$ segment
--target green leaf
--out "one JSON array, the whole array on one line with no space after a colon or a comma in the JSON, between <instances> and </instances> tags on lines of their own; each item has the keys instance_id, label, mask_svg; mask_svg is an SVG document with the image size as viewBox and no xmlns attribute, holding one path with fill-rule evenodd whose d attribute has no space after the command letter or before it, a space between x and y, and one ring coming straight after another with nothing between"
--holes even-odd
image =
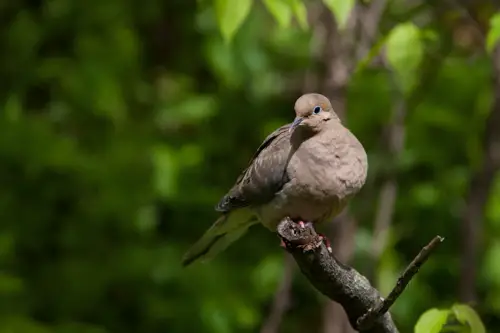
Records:
<instances>
[{"instance_id":1,"label":"green leaf","mask_svg":"<svg viewBox=\"0 0 500 333\"><path fill-rule=\"evenodd\" d=\"M283 257L274 255L263 258L255 268L252 275L252 280L255 290L256 295L262 299L267 299L272 296L276 289L284 273Z\"/></svg>"},{"instance_id":2,"label":"green leaf","mask_svg":"<svg viewBox=\"0 0 500 333\"><path fill-rule=\"evenodd\" d=\"M352 10L355 5L355 0L323 0L324 4L326 5L336 18L337 24L340 30L344 29L346 25Z\"/></svg>"},{"instance_id":3,"label":"green leaf","mask_svg":"<svg viewBox=\"0 0 500 333\"><path fill-rule=\"evenodd\" d=\"M490 27L486 40L486 48L488 52L492 52L495 46L498 42L500 39L500 12L496 14L490 19Z\"/></svg>"},{"instance_id":4,"label":"green leaf","mask_svg":"<svg viewBox=\"0 0 500 333\"><path fill-rule=\"evenodd\" d=\"M160 145L152 148L152 158L154 169L154 182L158 195L168 199L173 197L177 191L178 165L175 154L167 145Z\"/></svg>"},{"instance_id":5,"label":"green leaf","mask_svg":"<svg viewBox=\"0 0 500 333\"><path fill-rule=\"evenodd\" d=\"M467 305L463 304L456 304L452 306L452 310L458 321L463 324L467 324L470 328L472 333L486 333L485 327L481 320L479 316L474 309Z\"/></svg>"},{"instance_id":6,"label":"green leaf","mask_svg":"<svg viewBox=\"0 0 500 333\"><path fill-rule=\"evenodd\" d=\"M22 115L23 112L22 107L22 102L18 95L12 95L8 97L4 107L4 113L8 120L12 121L16 121L19 120Z\"/></svg>"},{"instance_id":7,"label":"green leaf","mask_svg":"<svg viewBox=\"0 0 500 333\"><path fill-rule=\"evenodd\" d=\"M292 15L292 9L289 2L286 0L263 0L264 5L266 6L268 10L274 17L278 23L281 28L287 28L290 26Z\"/></svg>"},{"instance_id":8,"label":"green leaf","mask_svg":"<svg viewBox=\"0 0 500 333\"><path fill-rule=\"evenodd\" d=\"M217 19L221 33L226 42L232 41L231 40L250 12L252 6L253 0L240 0L236 1L226 0L215 0L215 8Z\"/></svg>"},{"instance_id":9,"label":"green leaf","mask_svg":"<svg viewBox=\"0 0 500 333\"><path fill-rule=\"evenodd\" d=\"M412 23L403 23L394 27L389 34L386 43L386 54L389 65L394 69L398 83L401 85L402 90L406 93L410 92L416 83L417 73L418 68L422 60L423 54L423 45L418 27Z\"/></svg>"},{"instance_id":10,"label":"green leaf","mask_svg":"<svg viewBox=\"0 0 500 333\"><path fill-rule=\"evenodd\" d=\"M291 9L297 20L299 25L303 30L307 30L308 28L307 10L305 4L300 0L287 0L289 4Z\"/></svg>"},{"instance_id":11,"label":"green leaf","mask_svg":"<svg viewBox=\"0 0 500 333\"><path fill-rule=\"evenodd\" d=\"M414 333L439 333L446 322L449 314L449 310L440 310L436 308L428 310L422 314L416 324L414 329Z\"/></svg>"}]
</instances>

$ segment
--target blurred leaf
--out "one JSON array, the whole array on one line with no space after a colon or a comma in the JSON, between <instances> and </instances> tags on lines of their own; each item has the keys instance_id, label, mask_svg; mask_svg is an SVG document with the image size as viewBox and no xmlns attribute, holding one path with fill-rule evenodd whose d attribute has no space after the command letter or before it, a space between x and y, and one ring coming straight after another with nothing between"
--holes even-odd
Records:
<instances>
[{"instance_id":1,"label":"blurred leaf","mask_svg":"<svg viewBox=\"0 0 500 333\"><path fill-rule=\"evenodd\" d=\"M4 295L7 294L13 294L17 293L22 292L24 288L24 284L22 279L16 276L0 272L0 294Z\"/></svg>"},{"instance_id":2,"label":"blurred leaf","mask_svg":"<svg viewBox=\"0 0 500 333\"><path fill-rule=\"evenodd\" d=\"M8 232L4 231L0 234L0 261L5 260L10 257L14 254L15 245L15 241L12 232Z\"/></svg>"},{"instance_id":3,"label":"blurred leaf","mask_svg":"<svg viewBox=\"0 0 500 333\"><path fill-rule=\"evenodd\" d=\"M491 53L500 39L500 12L493 15L493 16L490 20L490 27L487 35L486 42L486 47L487 51Z\"/></svg>"},{"instance_id":4,"label":"blurred leaf","mask_svg":"<svg viewBox=\"0 0 500 333\"><path fill-rule=\"evenodd\" d=\"M336 18L337 24L340 30L344 29L348 21L351 12L355 5L355 0L322 0L325 4L330 10Z\"/></svg>"},{"instance_id":5,"label":"blurred leaf","mask_svg":"<svg viewBox=\"0 0 500 333\"><path fill-rule=\"evenodd\" d=\"M189 167L193 167L198 165L202 163L203 157L203 151L199 145L185 144L179 149L178 157L181 162L182 166Z\"/></svg>"},{"instance_id":6,"label":"blurred leaf","mask_svg":"<svg viewBox=\"0 0 500 333\"><path fill-rule=\"evenodd\" d=\"M486 216L488 220L492 222L492 226L495 232L500 233L500 175L497 175L494 180L490 196L487 203L486 210ZM498 277L500 280L500 275ZM498 267L500 268L500 264Z\"/></svg>"},{"instance_id":7,"label":"blurred leaf","mask_svg":"<svg viewBox=\"0 0 500 333\"><path fill-rule=\"evenodd\" d=\"M76 322L72 322L70 323L66 323L58 325L55 331L52 332L56 333L104 333L108 332L107 330L102 327L81 323Z\"/></svg>"},{"instance_id":8,"label":"blurred leaf","mask_svg":"<svg viewBox=\"0 0 500 333\"><path fill-rule=\"evenodd\" d=\"M215 9L220 31L223 37L226 42L230 42L235 34L246 18L250 12L252 6L253 0L240 0L236 1L226 0L215 0Z\"/></svg>"},{"instance_id":9,"label":"blurred leaf","mask_svg":"<svg viewBox=\"0 0 500 333\"><path fill-rule=\"evenodd\" d=\"M397 81L401 86L402 90L406 93L411 91L416 82L417 74L417 70L421 62L423 55L423 44L421 40L419 28L414 24L408 22L397 25L392 29L387 38L386 47L386 53L388 62L395 72Z\"/></svg>"},{"instance_id":10,"label":"blurred leaf","mask_svg":"<svg viewBox=\"0 0 500 333\"><path fill-rule=\"evenodd\" d=\"M189 124L196 123L212 115L216 110L217 105L215 100L212 96L196 94L190 94L181 99L181 101L177 103L171 101L158 111L156 118L158 125L163 128L175 127L184 124Z\"/></svg>"},{"instance_id":11,"label":"blurred leaf","mask_svg":"<svg viewBox=\"0 0 500 333\"><path fill-rule=\"evenodd\" d=\"M214 71L218 78L224 86L233 89L240 86L245 78L245 76L239 65L233 48L219 38L211 38L206 45L206 51L208 60L211 66L211 70Z\"/></svg>"},{"instance_id":12,"label":"blurred leaf","mask_svg":"<svg viewBox=\"0 0 500 333\"><path fill-rule=\"evenodd\" d=\"M177 161L173 151L166 145L154 147L152 151L153 164L155 168L155 184L158 194L164 198L171 198L177 192Z\"/></svg>"},{"instance_id":13,"label":"blurred leaf","mask_svg":"<svg viewBox=\"0 0 500 333\"><path fill-rule=\"evenodd\" d=\"M53 332L50 328L41 323L35 321L28 317L24 317L19 315L12 315L14 316L3 317L0 321L0 332L4 333L49 333Z\"/></svg>"},{"instance_id":14,"label":"blurred leaf","mask_svg":"<svg viewBox=\"0 0 500 333\"><path fill-rule=\"evenodd\" d=\"M253 272L252 276L252 280L255 290L259 292L261 298L268 298L275 292L276 288L284 273L283 268L283 256L267 256L256 266Z\"/></svg>"},{"instance_id":15,"label":"blurred leaf","mask_svg":"<svg viewBox=\"0 0 500 333\"><path fill-rule=\"evenodd\" d=\"M274 17L282 29L283 28L287 28L290 26L292 15L292 10L290 4L288 0L263 0L264 3L268 10Z\"/></svg>"},{"instance_id":16,"label":"blurred leaf","mask_svg":"<svg viewBox=\"0 0 500 333\"><path fill-rule=\"evenodd\" d=\"M239 302L235 304L233 308L235 313L235 318L239 324L243 327L252 329L255 325L259 324L259 319L261 319L257 310L255 307L249 306L249 303L243 300L239 299Z\"/></svg>"},{"instance_id":17,"label":"blurred leaf","mask_svg":"<svg viewBox=\"0 0 500 333\"><path fill-rule=\"evenodd\" d=\"M137 227L138 230L144 232L154 231L154 229L157 225L157 213L155 209L156 208L151 205L140 208L137 213L136 223Z\"/></svg>"},{"instance_id":18,"label":"blurred leaf","mask_svg":"<svg viewBox=\"0 0 500 333\"><path fill-rule=\"evenodd\" d=\"M414 333L439 333L447 321L449 313L449 310L440 310L436 308L428 310L421 315L417 322L415 326Z\"/></svg>"},{"instance_id":19,"label":"blurred leaf","mask_svg":"<svg viewBox=\"0 0 500 333\"><path fill-rule=\"evenodd\" d=\"M452 310L458 321L464 324L468 324L471 330L471 333L485 333L486 331L484 325L475 310L469 306L465 304L455 304L452 306Z\"/></svg>"},{"instance_id":20,"label":"blurred leaf","mask_svg":"<svg viewBox=\"0 0 500 333\"><path fill-rule=\"evenodd\" d=\"M4 114L7 118L8 120L13 121L17 121L22 115L22 109L21 102L18 96L12 95L7 99L7 100L4 107Z\"/></svg>"},{"instance_id":21,"label":"blurred leaf","mask_svg":"<svg viewBox=\"0 0 500 333\"><path fill-rule=\"evenodd\" d=\"M500 288L500 266L498 263L498 258L500 258L500 240L495 240L491 242L486 250L484 261L485 262L482 270L484 275L488 282L497 288Z\"/></svg>"},{"instance_id":22,"label":"blurred leaf","mask_svg":"<svg viewBox=\"0 0 500 333\"><path fill-rule=\"evenodd\" d=\"M21 65L22 64L31 65L26 61L33 60L32 57L36 52L38 43L40 43L43 32L43 28L39 26L39 23L34 14L27 9L22 9L14 16L14 20L7 27L4 32L8 43L8 47L10 51L6 55L10 57L13 66L15 64Z\"/></svg>"},{"instance_id":23,"label":"blurred leaf","mask_svg":"<svg viewBox=\"0 0 500 333\"><path fill-rule=\"evenodd\" d=\"M227 333L231 332L229 319L227 311L224 311L220 304L217 300L210 300L203 303L202 314L202 318L206 323L209 328L210 326L210 331L216 333Z\"/></svg>"},{"instance_id":24,"label":"blurred leaf","mask_svg":"<svg viewBox=\"0 0 500 333\"><path fill-rule=\"evenodd\" d=\"M416 203L421 204L419 205L430 207L436 204L439 198L439 189L437 188L435 183L422 183L412 188L412 195L414 198Z\"/></svg>"},{"instance_id":25,"label":"blurred leaf","mask_svg":"<svg viewBox=\"0 0 500 333\"><path fill-rule=\"evenodd\" d=\"M427 28L425 28L420 30L420 35L422 40L431 42L435 42L439 41L439 38L438 34L435 30Z\"/></svg>"},{"instance_id":26,"label":"blurred leaf","mask_svg":"<svg viewBox=\"0 0 500 333\"><path fill-rule=\"evenodd\" d=\"M292 9L292 11L295 15L300 27L304 30L307 30L309 26L308 24L307 9L303 1L301 0L287 0L290 5Z\"/></svg>"}]
</instances>

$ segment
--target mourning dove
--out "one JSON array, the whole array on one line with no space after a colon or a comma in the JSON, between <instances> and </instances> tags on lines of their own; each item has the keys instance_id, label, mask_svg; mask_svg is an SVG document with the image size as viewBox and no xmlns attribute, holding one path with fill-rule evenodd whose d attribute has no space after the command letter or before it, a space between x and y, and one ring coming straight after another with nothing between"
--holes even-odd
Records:
<instances>
[{"instance_id":1,"label":"mourning dove","mask_svg":"<svg viewBox=\"0 0 500 333\"><path fill-rule=\"evenodd\" d=\"M277 129L266 138L252 158L247 168L240 174L235 184L216 206L216 210L222 214L217 220L189 250L183 257L183 265L187 266L196 260L204 261L212 258L243 235L250 226L259 222L272 231L276 231L276 227L283 218L288 217L297 222L318 223L329 221L339 214L352 196L358 192L365 183L368 167L367 155L362 145L350 131L344 127L334 111L328 98L319 93L305 94L298 98L294 106L296 117L294 121Z\"/></svg>"}]
</instances>

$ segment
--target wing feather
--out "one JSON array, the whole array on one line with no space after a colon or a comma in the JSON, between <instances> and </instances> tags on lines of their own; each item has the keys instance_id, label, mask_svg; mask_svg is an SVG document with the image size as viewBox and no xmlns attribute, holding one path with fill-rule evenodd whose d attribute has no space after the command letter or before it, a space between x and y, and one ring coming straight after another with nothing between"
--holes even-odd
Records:
<instances>
[{"instance_id":1,"label":"wing feather","mask_svg":"<svg viewBox=\"0 0 500 333\"><path fill-rule=\"evenodd\" d=\"M289 129L290 123L277 129L266 138L254 154L247 167L238 177L235 184L221 200L216 207L216 210L220 212L227 212L237 208L259 205L270 201L274 196L289 180L286 168L291 147Z\"/></svg>"}]
</instances>

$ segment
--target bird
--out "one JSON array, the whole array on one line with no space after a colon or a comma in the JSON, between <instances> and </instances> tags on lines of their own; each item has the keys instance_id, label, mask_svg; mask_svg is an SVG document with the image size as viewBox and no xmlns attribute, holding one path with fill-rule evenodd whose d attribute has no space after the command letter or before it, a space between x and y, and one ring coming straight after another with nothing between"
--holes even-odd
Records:
<instances>
[{"instance_id":1,"label":"bird","mask_svg":"<svg viewBox=\"0 0 500 333\"><path fill-rule=\"evenodd\" d=\"M280 221L287 217L299 224L320 224L330 221L344 209L352 197L360 191L366 182L368 167L367 154L363 146L353 133L343 125L327 97L318 93L305 93L297 99L294 106L295 116L293 122L283 125L267 136L254 154L246 168L241 172L232 188L221 199L214 209L221 215L191 248L182 256L182 265L187 266L198 261L204 262L209 261L245 234L249 227L259 223L274 233Z\"/></svg>"}]
</instances>

